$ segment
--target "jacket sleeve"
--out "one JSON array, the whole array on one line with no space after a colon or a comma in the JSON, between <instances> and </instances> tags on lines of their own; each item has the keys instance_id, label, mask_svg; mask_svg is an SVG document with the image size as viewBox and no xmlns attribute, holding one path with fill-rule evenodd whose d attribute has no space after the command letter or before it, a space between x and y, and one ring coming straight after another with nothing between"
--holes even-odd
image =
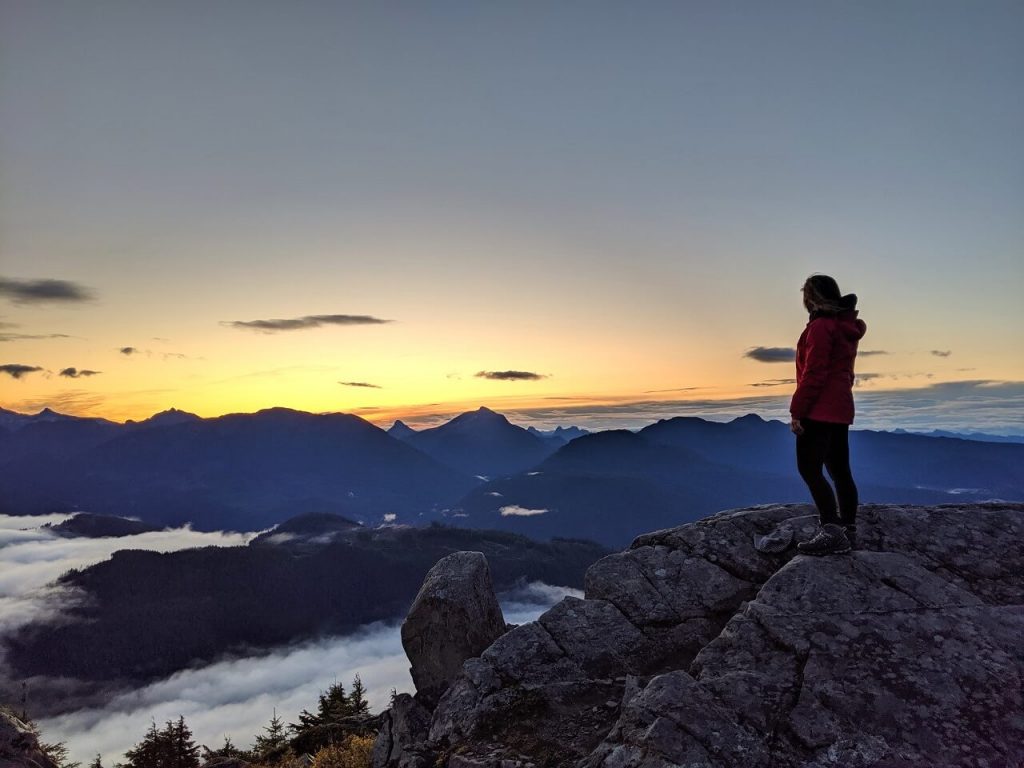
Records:
<instances>
[{"instance_id":1,"label":"jacket sleeve","mask_svg":"<svg viewBox=\"0 0 1024 768\"><path fill-rule=\"evenodd\" d=\"M833 324L819 320L811 323L806 338L806 349L803 375L791 400L790 411L792 418L800 419L808 416L815 402L823 390L828 378L831 354L834 342L834 329Z\"/></svg>"}]
</instances>

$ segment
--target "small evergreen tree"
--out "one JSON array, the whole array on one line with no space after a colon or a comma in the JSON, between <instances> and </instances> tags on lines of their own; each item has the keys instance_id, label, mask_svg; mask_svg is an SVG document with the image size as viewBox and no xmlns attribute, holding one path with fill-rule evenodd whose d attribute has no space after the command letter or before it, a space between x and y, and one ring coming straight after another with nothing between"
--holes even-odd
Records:
<instances>
[{"instance_id":1,"label":"small evergreen tree","mask_svg":"<svg viewBox=\"0 0 1024 768\"><path fill-rule=\"evenodd\" d=\"M363 715L369 713L369 704L365 697L365 688L358 673L354 677L351 691L348 698L348 705L349 713L353 715Z\"/></svg>"},{"instance_id":2,"label":"small evergreen tree","mask_svg":"<svg viewBox=\"0 0 1024 768\"><path fill-rule=\"evenodd\" d=\"M60 768L80 768L80 763L71 761L70 762L68 748L64 742L60 742L53 744L47 744L41 743L40 748L42 752L52 759L55 764Z\"/></svg>"},{"instance_id":3,"label":"small evergreen tree","mask_svg":"<svg viewBox=\"0 0 1024 768\"><path fill-rule=\"evenodd\" d=\"M160 758L159 752L161 748L161 735L157 728L154 720L141 741L125 753L126 762L124 768L149 768L157 765Z\"/></svg>"},{"instance_id":4,"label":"small evergreen tree","mask_svg":"<svg viewBox=\"0 0 1024 768\"><path fill-rule=\"evenodd\" d=\"M97 754L92 762L90 763L88 768L104 768L103 763L102 765L101 755Z\"/></svg>"},{"instance_id":5,"label":"small evergreen tree","mask_svg":"<svg viewBox=\"0 0 1024 768\"><path fill-rule=\"evenodd\" d=\"M275 709L268 725L264 727L264 734L259 734L255 737L255 741L252 751L254 758L260 762L275 764L287 756L289 751L287 730L283 722L277 714Z\"/></svg>"},{"instance_id":6,"label":"small evergreen tree","mask_svg":"<svg viewBox=\"0 0 1024 768\"><path fill-rule=\"evenodd\" d=\"M141 742L124 754L127 760L124 768L199 768L199 749L192 739L192 734L185 721L183 716L179 716L178 722L167 721L164 728L158 730L154 720Z\"/></svg>"},{"instance_id":7,"label":"small evergreen tree","mask_svg":"<svg viewBox=\"0 0 1024 768\"><path fill-rule=\"evenodd\" d=\"M170 756L171 762L167 768L199 768L199 748L193 740L191 731L185 723L184 717L180 715L178 721L174 723L168 722L168 732L170 748Z\"/></svg>"}]
</instances>

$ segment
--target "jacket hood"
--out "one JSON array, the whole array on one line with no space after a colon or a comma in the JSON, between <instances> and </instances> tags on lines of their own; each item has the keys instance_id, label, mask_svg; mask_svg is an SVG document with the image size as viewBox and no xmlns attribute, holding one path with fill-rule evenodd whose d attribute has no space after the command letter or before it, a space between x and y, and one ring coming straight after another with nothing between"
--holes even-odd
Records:
<instances>
[{"instance_id":1,"label":"jacket hood","mask_svg":"<svg viewBox=\"0 0 1024 768\"><path fill-rule=\"evenodd\" d=\"M840 299L841 309L837 312L830 312L822 310L816 310L810 314L809 321L822 317L831 317L835 318L840 329L846 337L852 340L859 340L866 334L866 323L858 317L859 311L855 308L858 300L857 295L852 293L844 296Z\"/></svg>"},{"instance_id":2,"label":"jacket hood","mask_svg":"<svg viewBox=\"0 0 1024 768\"><path fill-rule=\"evenodd\" d=\"M852 340L859 340L866 334L866 323L862 320L858 318L858 310L853 309L849 309L841 312L836 315L837 325L846 336Z\"/></svg>"}]
</instances>

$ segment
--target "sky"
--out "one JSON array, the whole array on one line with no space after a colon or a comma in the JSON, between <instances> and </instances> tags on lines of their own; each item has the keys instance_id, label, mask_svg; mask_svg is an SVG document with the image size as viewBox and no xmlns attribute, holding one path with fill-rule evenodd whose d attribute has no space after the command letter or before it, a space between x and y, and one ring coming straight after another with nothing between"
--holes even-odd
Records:
<instances>
[{"instance_id":1,"label":"sky","mask_svg":"<svg viewBox=\"0 0 1024 768\"><path fill-rule=\"evenodd\" d=\"M317 412L353 412L386 426L396 417L417 425L479 405L526 414L557 414L592 427L626 411L632 419L748 403L782 414L793 385L792 349L807 319L798 291L809 273L832 274L845 292L855 292L868 328L857 363L859 420L891 426L970 427L978 392L986 398L989 431L1024 433L1024 90L1024 5L1017 1L541 2L80 2L0 1L0 406L28 413L47 406L72 414L136 420L173 406L207 416L281 406Z\"/></svg>"},{"instance_id":2,"label":"sky","mask_svg":"<svg viewBox=\"0 0 1024 768\"><path fill-rule=\"evenodd\" d=\"M391 691L415 692L400 635L400 616L391 621L369 623L349 635L321 637L245 655L236 654L186 669L138 688L112 690L99 697L103 702L37 720L46 743L65 742L73 759L86 764L100 753L108 766L123 760L124 752L142 739L151 721L162 723L184 716L197 742L216 749L228 735L236 746L247 749L275 713L286 723L296 722L302 709L315 710L319 693L338 680L347 687L357 673L365 685L372 711L379 711L388 705ZM60 538L41 526L66 520L68 515L35 516L27 529L24 517L0 516L0 639L31 621L57 620L64 608L79 598L73 591L48 583L70 568L82 568L107 559L117 549L141 549L166 552L201 546L243 546L257 534L195 532L186 527L117 538ZM567 595L582 597L581 590L532 582L498 595L505 620L515 625L530 621ZM35 695L49 684L54 690L74 690L74 682L63 678L33 681ZM0 663L0 685L17 691L19 681L5 681Z\"/></svg>"}]
</instances>

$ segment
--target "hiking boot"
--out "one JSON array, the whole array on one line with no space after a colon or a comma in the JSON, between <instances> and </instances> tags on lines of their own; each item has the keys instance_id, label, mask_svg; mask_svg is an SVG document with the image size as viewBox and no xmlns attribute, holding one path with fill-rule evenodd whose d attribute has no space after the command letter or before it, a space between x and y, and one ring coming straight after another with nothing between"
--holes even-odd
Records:
<instances>
[{"instance_id":1,"label":"hiking boot","mask_svg":"<svg viewBox=\"0 0 1024 768\"><path fill-rule=\"evenodd\" d=\"M851 551L851 545L842 526L834 524L823 525L812 539L798 544L797 548L800 553L810 555L821 555L845 553Z\"/></svg>"}]
</instances>

